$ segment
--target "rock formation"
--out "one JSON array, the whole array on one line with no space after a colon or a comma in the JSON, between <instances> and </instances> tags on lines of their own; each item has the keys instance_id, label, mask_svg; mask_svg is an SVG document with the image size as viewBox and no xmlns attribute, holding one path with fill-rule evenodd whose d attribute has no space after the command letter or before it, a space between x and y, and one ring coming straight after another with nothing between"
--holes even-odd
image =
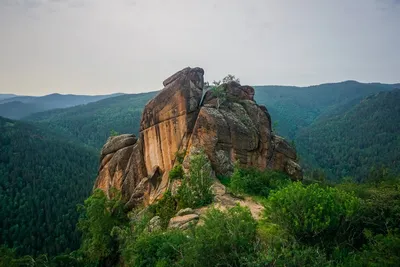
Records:
<instances>
[{"instance_id":1,"label":"rock formation","mask_svg":"<svg viewBox=\"0 0 400 267\"><path fill-rule=\"evenodd\" d=\"M185 68L170 77L163 82L164 88L151 100L146 105L142 115L139 138L132 135L123 135L115 137L110 137L102 149L99 173L94 188L100 188L108 193L110 188L114 187L122 191L122 195L127 201L127 208L132 208L141 203L148 204L159 198L172 185L168 178L168 174L176 162L177 152L184 153L185 157L183 164L185 168L189 167L189 157L196 150L203 149L209 159L216 174L231 174L235 161L245 167L267 168L286 172L295 180L302 179L302 172L300 167L296 162L296 151L282 138L273 133L271 127L271 118L266 107L258 105L254 100L254 89L249 86L242 86L234 81L222 85L224 98L219 100L211 90L207 91L203 98L203 91L204 83L203 79L204 71L200 68Z\"/></svg>"}]
</instances>

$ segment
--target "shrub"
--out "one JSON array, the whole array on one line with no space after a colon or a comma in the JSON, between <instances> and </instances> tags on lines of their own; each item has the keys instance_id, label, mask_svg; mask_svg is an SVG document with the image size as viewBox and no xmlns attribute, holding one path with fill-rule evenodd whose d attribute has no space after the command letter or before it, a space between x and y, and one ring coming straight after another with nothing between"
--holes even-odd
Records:
<instances>
[{"instance_id":1,"label":"shrub","mask_svg":"<svg viewBox=\"0 0 400 267\"><path fill-rule=\"evenodd\" d=\"M316 183L306 187L297 182L271 194L266 203L266 207L265 216L268 221L279 225L303 244L317 244L326 245L333 242L347 242L351 244L356 233L354 227L357 217L357 213L360 209L361 205L361 200L354 195L335 188L323 188Z\"/></svg>"},{"instance_id":2,"label":"shrub","mask_svg":"<svg viewBox=\"0 0 400 267\"><path fill-rule=\"evenodd\" d=\"M354 192L356 195L364 200L362 212L362 222L364 227L369 229L375 234L387 234L388 230L397 228L400 224L400 181L382 181L378 184L372 184L374 183L367 184L343 183L337 186L339 188L348 192Z\"/></svg>"},{"instance_id":3,"label":"shrub","mask_svg":"<svg viewBox=\"0 0 400 267\"><path fill-rule=\"evenodd\" d=\"M269 257L273 259L274 266L310 266L316 267L325 266L323 267L333 266L332 262L327 259L327 255L324 251L317 247L311 246L303 246L295 243L288 246L284 246L278 249L268 250Z\"/></svg>"},{"instance_id":4,"label":"shrub","mask_svg":"<svg viewBox=\"0 0 400 267\"><path fill-rule=\"evenodd\" d=\"M277 171L273 171L269 170L262 171L255 168L250 168L246 169L235 167L234 173L232 175L230 181L230 188L234 194L247 194L268 197L271 191L277 189L281 188L290 184L290 179L287 175Z\"/></svg>"},{"instance_id":5,"label":"shrub","mask_svg":"<svg viewBox=\"0 0 400 267\"><path fill-rule=\"evenodd\" d=\"M201 153L194 155L190 158L190 162L189 177L186 177L181 186L179 187L177 195L178 205L178 209L188 207L195 208L203 206L208 204L212 202L213 196L211 191L212 179L212 168L207 156L202 152Z\"/></svg>"},{"instance_id":6,"label":"shrub","mask_svg":"<svg viewBox=\"0 0 400 267\"><path fill-rule=\"evenodd\" d=\"M113 129L111 129L110 132L110 136L117 136L120 134L118 132Z\"/></svg>"},{"instance_id":7,"label":"shrub","mask_svg":"<svg viewBox=\"0 0 400 267\"><path fill-rule=\"evenodd\" d=\"M151 267L156 266L170 266L183 258L183 249L188 241L187 235L181 231L167 231L165 232L160 232L144 233L137 238L134 242L131 242L124 254L130 255L130 257L126 259L126 266L134 266L143 267L147 266Z\"/></svg>"},{"instance_id":8,"label":"shrub","mask_svg":"<svg viewBox=\"0 0 400 267\"><path fill-rule=\"evenodd\" d=\"M236 206L224 212L214 209L209 210L206 215L204 221L204 225L198 226L195 230L193 239L185 250L185 256L183 260L183 266L243 266L255 256L256 227L257 223L252 216L249 209L244 207Z\"/></svg>"},{"instance_id":9,"label":"shrub","mask_svg":"<svg viewBox=\"0 0 400 267\"><path fill-rule=\"evenodd\" d=\"M183 179L184 177L184 172L181 164L179 164L175 166L170 170L169 175L169 179L173 180L176 179Z\"/></svg>"},{"instance_id":10,"label":"shrub","mask_svg":"<svg viewBox=\"0 0 400 267\"><path fill-rule=\"evenodd\" d=\"M182 164L186 153L186 150L184 150L180 152L178 150L175 154L176 159L179 164Z\"/></svg>"},{"instance_id":11,"label":"shrub","mask_svg":"<svg viewBox=\"0 0 400 267\"><path fill-rule=\"evenodd\" d=\"M167 191L163 196L157 203L150 206L150 210L155 214L152 215L156 216L160 216L161 220L161 228L166 229L170 220L176 213L177 204L175 199L172 195L170 191Z\"/></svg>"},{"instance_id":12,"label":"shrub","mask_svg":"<svg viewBox=\"0 0 400 267\"><path fill-rule=\"evenodd\" d=\"M400 257L398 252L400 251L400 236L389 232L386 236L381 234L373 236L369 233L366 233L367 237L369 240L368 244L364 246L363 250L354 257L353 262L358 263L358 266L374 266L378 267L383 266L398 266L400 261Z\"/></svg>"},{"instance_id":13,"label":"shrub","mask_svg":"<svg viewBox=\"0 0 400 267\"><path fill-rule=\"evenodd\" d=\"M231 179L231 177L222 175L217 175L217 178L221 183L222 184L227 187L230 187Z\"/></svg>"}]
</instances>

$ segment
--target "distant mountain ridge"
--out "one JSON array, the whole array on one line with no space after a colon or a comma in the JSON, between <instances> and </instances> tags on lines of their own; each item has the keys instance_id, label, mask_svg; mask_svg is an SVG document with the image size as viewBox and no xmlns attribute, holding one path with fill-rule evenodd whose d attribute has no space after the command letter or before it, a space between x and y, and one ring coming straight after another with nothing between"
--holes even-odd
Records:
<instances>
[{"instance_id":1,"label":"distant mountain ridge","mask_svg":"<svg viewBox=\"0 0 400 267\"><path fill-rule=\"evenodd\" d=\"M86 104L108 98L118 96L123 94L119 93L106 95L96 95L92 96L88 95L74 95L70 94L66 95L55 93L50 95L40 96L21 96L7 97L0 100L0 116L1 116L13 119L20 119L31 114L48 110L62 108L66 108L79 105Z\"/></svg>"},{"instance_id":2,"label":"distant mountain ridge","mask_svg":"<svg viewBox=\"0 0 400 267\"><path fill-rule=\"evenodd\" d=\"M18 95L12 94L0 94L0 101L4 99L13 98L11 97L15 97Z\"/></svg>"}]
</instances>

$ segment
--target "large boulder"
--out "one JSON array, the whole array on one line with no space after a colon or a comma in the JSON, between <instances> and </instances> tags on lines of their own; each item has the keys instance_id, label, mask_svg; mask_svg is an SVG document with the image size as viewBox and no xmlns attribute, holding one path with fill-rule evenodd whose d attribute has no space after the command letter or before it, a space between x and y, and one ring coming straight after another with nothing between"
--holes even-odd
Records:
<instances>
[{"instance_id":1,"label":"large boulder","mask_svg":"<svg viewBox=\"0 0 400 267\"><path fill-rule=\"evenodd\" d=\"M124 134L126 135L114 136L109 138L107 142L103 147L101 153L100 162L100 166L98 174L94 187L96 188L100 188L108 194L111 188L115 188L122 191L122 186L124 177L129 166L130 166L129 162L137 140L135 136L130 134Z\"/></svg>"},{"instance_id":2,"label":"large boulder","mask_svg":"<svg viewBox=\"0 0 400 267\"><path fill-rule=\"evenodd\" d=\"M132 145L136 143L137 139L134 134L121 134L123 135L109 137L106 143L103 147L101 153L101 158L102 158L109 154L114 153L121 149Z\"/></svg>"},{"instance_id":3,"label":"large boulder","mask_svg":"<svg viewBox=\"0 0 400 267\"><path fill-rule=\"evenodd\" d=\"M174 74L163 82L165 87L151 100L146 104L141 121L139 139L132 135L123 135L110 138L102 149L99 173L94 188L100 188L107 192L112 186L121 190L123 196L127 202L126 207L130 209L141 204L148 205L160 198L169 189L173 191L180 185L179 181L169 181L168 173L176 163L177 152L186 152L183 166L187 168L190 156L201 148L207 155L216 174L229 175L233 170L234 163L238 162L241 166L279 170L287 173L295 180L302 179L302 170L298 164L295 149L282 138L274 134L271 127L271 118L266 107L258 105L254 100L254 89L249 86L242 86L236 82L231 82L222 85L224 99L217 99L213 91L207 91L203 98L203 69L188 67Z\"/></svg>"}]
</instances>

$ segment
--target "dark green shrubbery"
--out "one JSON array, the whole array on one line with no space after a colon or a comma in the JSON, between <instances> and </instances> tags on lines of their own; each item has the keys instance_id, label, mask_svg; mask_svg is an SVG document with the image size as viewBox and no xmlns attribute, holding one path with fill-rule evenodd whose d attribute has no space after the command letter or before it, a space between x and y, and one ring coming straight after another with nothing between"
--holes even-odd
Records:
<instances>
[{"instance_id":1,"label":"dark green shrubbery","mask_svg":"<svg viewBox=\"0 0 400 267\"><path fill-rule=\"evenodd\" d=\"M362 251L356 254L350 263L354 266L374 266L378 267L383 266L399 266L400 262L400 257L399 253L400 249L400 235L397 233L391 233L391 232L385 235L381 234L373 236L369 233L366 233L369 242L364 246Z\"/></svg>"},{"instance_id":2,"label":"dark green shrubbery","mask_svg":"<svg viewBox=\"0 0 400 267\"><path fill-rule=\"evenodd\" d=\"M246 266L246 263L252 261L256 255L255 253L257 249L256 240L256 228L257 224L248 209L238 206L228 210L226 213L212 208L205 217L204 224L196 228L194 234L194 238L190 245L185 251L185 256L183 262L183 266Z\"/></svg>"},{"instance_id":3,"label":"dark green shrubbery","mask_svg":"<svg viewBox=\"0 0 400 267\"><path fill-rule=\"evenodd\" d=\"M149 207L149 211L152 215L153 216L159 216L161 219L161 228L166 229L168 225L170 219L176 214L177 210L177 201L175 197L173 197L170 191L167 191L163 196L161 200L160 200L156 203L150 206Z\"/></svg>"},{"instance_id":4,"label":"dark green shrubbery","mask_svg":"<svg viewBox=\"0 0 400 267\"><path fill-rule=\"evenodd\" d=\"M175 154L176 161L180 164L182 164L186 154L186 150L182 150L184 151L177 151Z\"/></svg>"},{"instance_id":5,"label":"dark green shrubbery","mask_svg":"<svg viewBox=\"0 0 400 267\"><path fill-rule=\"evenodd\" d=\"M385 234L389 231L400 227L400 183L397 181L390 180L392 181L382 181L377 184L376 183L368 184L344 183L337 186L339 188L348 192L354 192L359 198L363 199L363 203L361 215L364 228L365 227L372 231L373 234Z\"/></svg>"},{"instance_id":6,"label":"dark green shrubbery","mask_svg":"<svg viewBox=\"0 0 400 267\"><path fill-rule=\"evenodd\" d=\"M325 251L318 247L300 245L295 243L283 246L278 249L268 251L269 255L269 258L274 259L270 262L273 262L274 266L308 266L319 267L321 266L326 267L334 265L327 257Z\"/></svg>"},{"instance_id":7,"label":"dark green shrubbery","mask_svg":"<svg viewBox=\"0 0 400 267\"><path fill-rule=\"evenodd\" d=\"M271 190L279 189L290 184L290 178L286 174L276 171L267 170L263 171L259 170L255 168L250 168L246 169L235 167L234 173L231 177L229 186L234 194L246 194L266 197L270 194Z\"/></svg>"},{"instance_id":8,"label":"dark green shrubbery","mask_svg":"<svg viewBox=\"0 0 400 267\"><path fill-rule=\"evenodd\" d=\"M184 172L181 164L179 164L175 166L170 170L169 174L169 178L170 180L179 179L183 179L184 177Z\"/></svg>"},{"instance_id":9,"label":"dark green shrubbery","mask_svg":"<svg viewBox=\"0 0 400 267\"><path fill-rule=\"evenodd\" d=\"M212 209L206 213L203 225L192 229L186 232L175 230L148 232L140 228L139 231L134 231L135 225L119 231L121 243L120 249L124 262L127 266L219 266L246 266L246 263L253 262L257 262L257 247L256 222L247 208L237 206L224 212L218 210Z\"/></svg>"},{"instance_id":10,"label":"dark green shrubbery","mask_svg":"<svg viewBox=\"0 0 400 267\"><path fill-rule=\"evenodd\" d=\"M134 266L141 267L150 266L155 266L159 267L164 266L172 266L177 262L181 261L183 256L183 251L188 242L188 237L183 231L168 231L164 232L156 231L158 232L146 233L141 235L131 243L131 246L128 255L131 255L126 262L127 266Z\"/></svg>"},{"instance_id":11,"label":"dark green shrubbery","mask_svg":"<svg viewBox=\"0 0 400 267\"><path fill-rule=\"evenodd\" d=\"M358 214L361 208L361 200L354 195L335 188L323 188L317 184L313 184L307 187L298 182L296 182L270 195L267 201L265 215L269 221L280 226L293 236L298 241L304 244L319 244L325 246L334 242L347 242L351 244L353 235L356 235L354 227L359 219Z\"/></svg>"}]
</instances>

